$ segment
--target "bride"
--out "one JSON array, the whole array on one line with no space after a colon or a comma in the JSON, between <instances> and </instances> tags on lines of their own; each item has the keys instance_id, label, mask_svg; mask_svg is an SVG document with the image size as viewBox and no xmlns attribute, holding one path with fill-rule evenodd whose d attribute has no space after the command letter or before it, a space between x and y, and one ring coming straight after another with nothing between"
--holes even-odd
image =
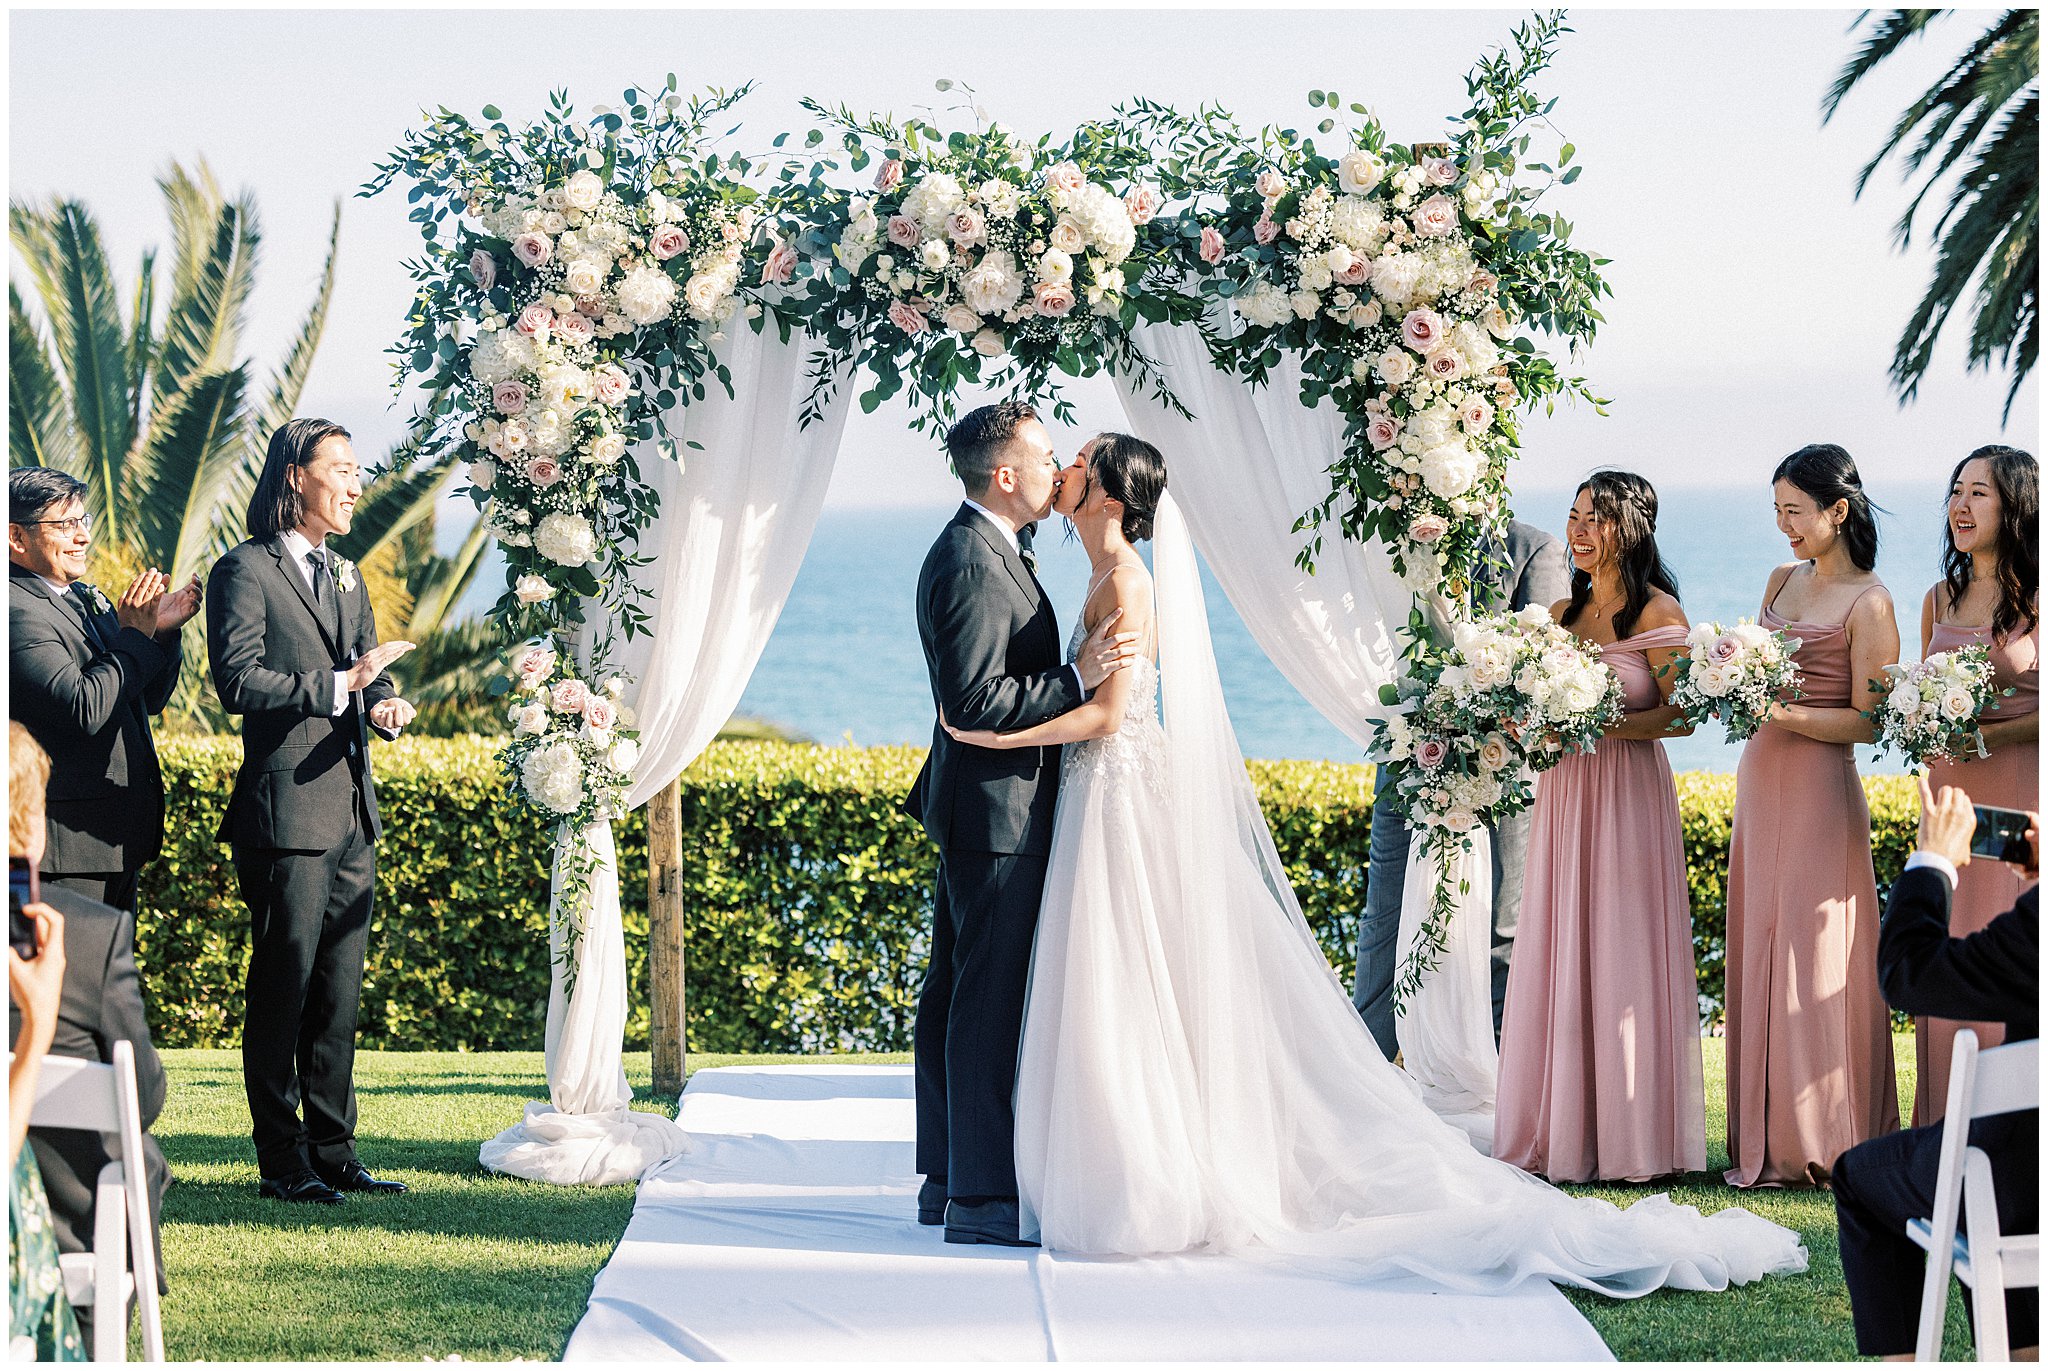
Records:
<instances>
[{"instance_id":1,"label":"bride","mask_svg":"<svg viewBox=\"0 0 2048 1371\"><path fill-rule=\"evenodd\" d=\"M1798 1235L1737 1207L1707 1217L1657 1194L1626 1208L1571 1195L1474 1151L1464 1134L1426 1109L1409 1078L1379 1054L1304 920L1254 796L1222 701L1191 542L1169 497L1161 454L1136 437L1111 433L1094 438L1062 475L1055 510L1070 519L1094 565L1075 641L1115 609L1145 647L1137 668L1114 675L1089 702L1051 722L1010 734L948 730L964 743L996 748L1067 744L1028 996L1016 1094L1016 1154L1023 1232L1055 1250L1092 1254L1266 1251L1309 1257L1359 1277L1411 1273L1456 1290L1501 1289L1534 1275L1627 1297L1659 1288L1716 1289L1806 1267ZM1134 546L1156 531L1153 581Z\"/></svg>"}]
</instances>

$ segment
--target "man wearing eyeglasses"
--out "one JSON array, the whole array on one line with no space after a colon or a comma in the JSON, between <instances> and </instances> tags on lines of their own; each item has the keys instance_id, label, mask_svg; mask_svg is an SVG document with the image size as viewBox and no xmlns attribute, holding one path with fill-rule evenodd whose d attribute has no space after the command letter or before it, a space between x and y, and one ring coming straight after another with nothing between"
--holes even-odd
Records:
<instances>
[{"instance_id":1,"label":"man wearing eyeglasses","mask_svg":"<svg viewBox=\"0 0 2048 1371\"><path fill-rule=\"evenodd\" d=\"M140 869L160 853L164 818L163 782L151 733L150 716L162 712L176 687L182 663L181 630L201 608L199 577L173 593L160 570L144 569L115 603L85 580L93 524L84 504L85 484L54 468L26 467L9 472L10 630L10 714L28 728L53 761L47 801L48 837L41 878L132 914Z\"/></svg>"}]
</instances>

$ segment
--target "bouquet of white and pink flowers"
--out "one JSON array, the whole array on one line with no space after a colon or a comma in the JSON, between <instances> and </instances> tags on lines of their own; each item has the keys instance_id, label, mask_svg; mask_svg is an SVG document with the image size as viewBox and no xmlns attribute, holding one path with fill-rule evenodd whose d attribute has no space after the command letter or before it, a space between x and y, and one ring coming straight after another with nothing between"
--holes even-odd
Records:
<instances>
[{"instance_id":1,"label":"bouquet of white and pink flowers","mask_svg":"<svg viewBox=\"0 0 2048 1371\"><path fill-rule=\"evenodd\" d=\"M1875 708L1864 713L1874 724L1876 746L1897 751L1916 767L1931 760L1989 755L1981 733L1981 718L1997 698L2013 691L1997 689L1987 649L1979 645L1934 655L1910 666L1896 664L1886 668L1887 678L1870 684L1886 693Z\"/></svg>"},{"instance_id":2,"label":"bouquet of white and pink flowers","mask_svg":"<svg viewBox=\"0 0 2048 1371\"><path fill-rule=\"evenodd\" d=\"M1691 627L1686 653L1662 670L1678 673L1668 701L1694 726L1715 718L1724 725L1729 741L1743 741L1757 733L1774 703L1799 698L1800 671L1791 658L1801 645L1799 638L1765 629L1745 619L1730 627L1707 621Z\"/></svg>"},{"instance_id":3,"label":"bouquet of white and pink flowers","mask_svg":"<svg viewBox=\"0 0 2048 1371\"><path fill-rule=\"evenodd\" d=\"M1470 843L1472 829L1527 808L1533 799L1533 777L1570 753L1589 750L1624 711L1621 682L1584 642L1554 622L1544 608L1535 607L1453 626L1451 646L1426 648L1403 689L1388 686L1382 692L1383 704L1408 703L1408 712L1374 724L1395 776L1389 794L1432 846L1441 874L1453 849ZM1451 890L1439 879L1430 915L1394 988L1397 1001L1405 1002L1445 947Z\"/></svg>"},{"instance_id":4,"label":"bouquet of white and pink flowers","mask_svg":"<svg viewBox=\"0 0 2048 1371\"><path fill-rule=\"evenodd\" d=\"M513 738L500 757L517 794L548 818L581 827L625 814L624 798L640 755L634 711L622 702L627 679L611 673L601 685L581 679L574 659L546 641L529 644L514 656L510 677L500 679L511 699L507 715Z\"/></svg>"}]
</instances>

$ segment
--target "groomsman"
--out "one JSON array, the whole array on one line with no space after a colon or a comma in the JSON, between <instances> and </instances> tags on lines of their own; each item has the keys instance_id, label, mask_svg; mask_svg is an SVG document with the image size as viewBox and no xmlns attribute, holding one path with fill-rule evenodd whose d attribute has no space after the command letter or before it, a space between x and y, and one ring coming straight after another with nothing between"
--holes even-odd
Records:
<instances>
[{"instance_id":1,"label":"groomsman","mask_svg":"<svg viewBox=\"0 0 2048 1371\"><path fill-rule=\"evenodd\" d=\"M397 1193L408 1187L374 1177L355 1156L356 1102L351 1081L357 1015L375 882L374 845L381 830L367 750L371 730L390 740L415 716L384 671L411 643L379 644L369 598L353 566L327 547L328 537L347 534L362 486L347 430L326 420L298 417L274 433L246 516L249 538L220 559L208 579L208 642L213 680L225 710L243 717L244 760L219 835L230 840L252 931L243 1046L245 1081L264 1196L295 1202L341 1204L344 1192Z\"/></svg>"},{"instance_id":2,"label":"groomsman","mask_svg":"<svg viewBox=\"0 0 2048 1371\"><path fill-rule=\"evenodd\" d=\"M1383 1053L1392 1061L1398 1049L1392 992L1396 972L1395 957L1410 832L1396 806L1385 796L1390 770L1382 765L1377 773L1371 825L1369 865L1365 907L1361 916L1353 1001ZM1571 566L1563 545L1553 535L1516 519L1509 524L1504 546L1495 547L1489 560L1494 586L1504 594L1507 610L1519 610L1533 604L1546 608L1569 596ZM1489 828L1494 886L1491 989L1493 1028L1498 1040L1522 892L1531 817L1526 811Z\"/></svg>"},{"instance_id":3,"label":"groomsman","mask_svg":"<svg viewBox=\"0 0 2048 1371\"><path fill-rule=\"evenodd\" d=\"M163 711L176 687L182 663L181 628L199 612L201 593L198 577L172 594L163 572L145 569L115 603L85 580L93 523L84 505L85 484L54 468L26 467L9 472L10 626L10 715L24 724L51 759L43 880L132 914L140 870L161 851L164 810L163 785L149 718Z\"/></svg>"}]
</instances>

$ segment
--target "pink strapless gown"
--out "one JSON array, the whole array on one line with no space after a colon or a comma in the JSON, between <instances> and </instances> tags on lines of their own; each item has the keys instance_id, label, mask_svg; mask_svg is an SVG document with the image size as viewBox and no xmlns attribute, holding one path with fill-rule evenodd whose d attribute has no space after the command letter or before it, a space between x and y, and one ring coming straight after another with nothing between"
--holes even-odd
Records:
<instances>
[{"instance_id":1,"label":"pink strapless gown","mask_svg":"<svg viewBox=\"0 0 2048 1371\"><path fill-rule=\"evenodd\" d=\"M1811 1185L1810 1165L1826 1170L1848 1148L1899 1127L1889 1015L1877 983L1876 956L1880 914L1872 859L1868 808L1850 745L1820 742L1768 723L1745 745L1739 762L1727 891L1726 1023L1729 1185ZM1766 607L1762 624L1798 636L1805 705L1845 708L1851 702L1850 657L1845 625L1789 622Z\"/></svg>"},{"instance_id":2,"label":"pink strapless gown","mask_svg":"<svg viewBox=\"0 0 2048 1371\"><path fill-rule=\"evenodd\" d=\"M1999 747L1984 759L1936 762L1931 768L1932 786L1956 785L1966 791L1975 803L2031 811L2039 811L2039 745L2031 741ZM1998 686L2015 688L2015 694L1998 700L1986 717L2010 718L2038 710L2038 626L2023 636L1993 642L1990 628L1964 628L1936 623L1929 645L1929 655L1975 645L1988 646ZM1917 1072L1913 1125L1929 1125L1944 1117L1954 1034L1962 1027L1974 1028L1983 1046L1995 1046L2003 1040L2003 1024L1915 1018ZM1960 937L1980 930L2015 903L2022 886L2020 878L2005 864L1978 858L1961 870L1951 906L1950 933Z\"/></svg>"},{"instance_id":3,"label":"pink strapless gown","mask_svg":"<svg viewBox=\"0 0 2048 1371\"><path fill-rule=\"evenodd\" d=\"M1681 826L1672 773L1660 742L1606 738L1589 754L1569 756L1541 778L1534 805L1521 916L1504 1007L1494 1156L1556 1181L1642 1180L1705 1167L1704 1104L1697 985ZM1646 655L1650 649L1684 646L1686 629L1671 627L1642 632L1602 648L1603 659L1622 681L1629 710L1656 706L1660 694Z\"/></svg>"}]
</instances>

